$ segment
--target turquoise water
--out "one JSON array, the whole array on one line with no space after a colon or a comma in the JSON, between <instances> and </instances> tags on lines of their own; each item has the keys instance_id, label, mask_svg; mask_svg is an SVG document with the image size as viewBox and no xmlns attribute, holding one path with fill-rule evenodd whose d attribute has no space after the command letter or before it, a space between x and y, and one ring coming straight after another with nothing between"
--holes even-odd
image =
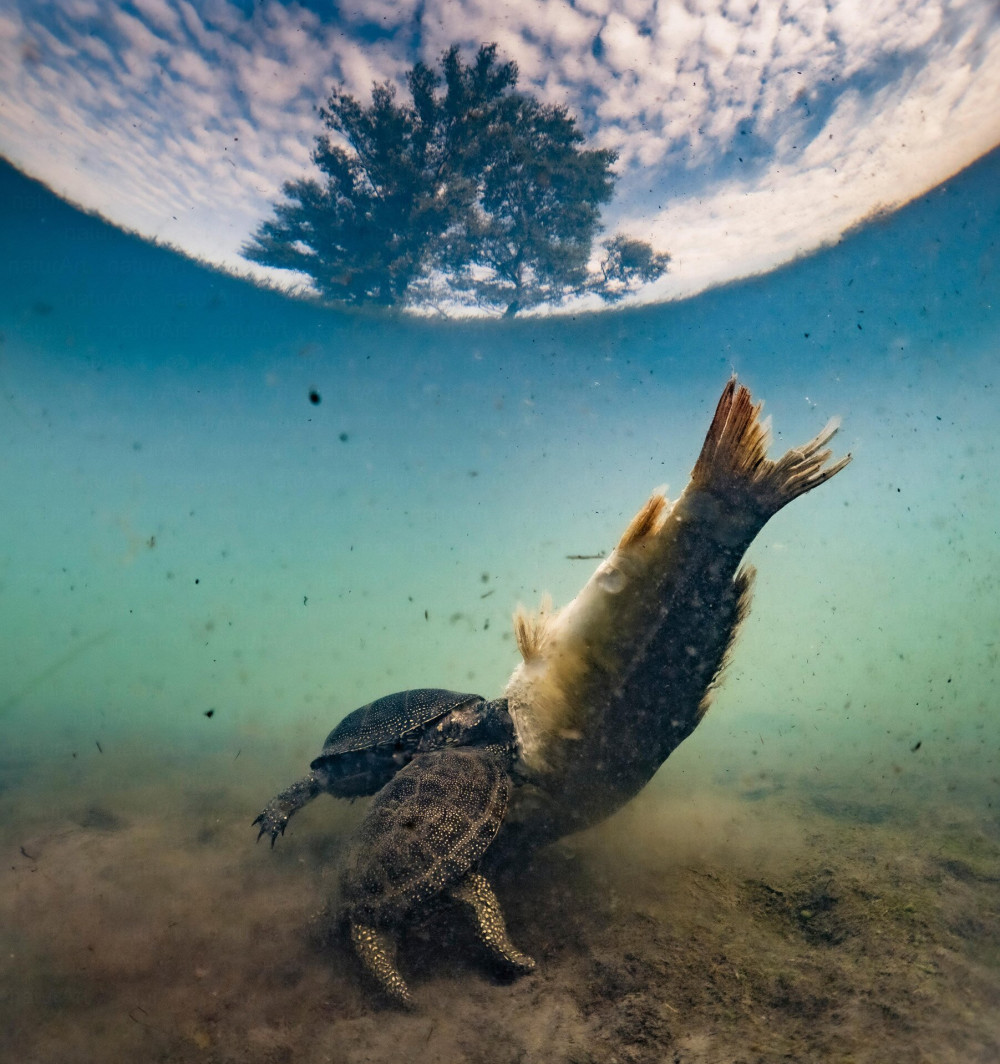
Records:
<instances>
[{"instance_id":1,"label":"turquoise water","mask_svg":"<svg viewBox=\"0 0 1000 1064\"><path fill-rule=\"evenodd\" d=\"M387 688L441 684L497 693L516 661L508 622L515 603L570 599L595 565L566 556L606 551L652 487L682 489L719 389L733 370L764 400L778 434L775 448L806 440L833 414L844 418L837 446L856 455L847 473L774 519L750 552L760 571L756 605L718 706L698 738L702 759L734 768L763 728L773 737L756 755L779 767L812 759L829 775L902 763L907 775L954 771L960 786L993 772L999 731L990 696L996 680L995 605L1000 507L996 491L997 237L996 155L897 216L789 269L681 304L616 314L510 323L393 323L296 306L141 246L48 200L12 176L2 313L3 491L7 513L0 546L5 622L2 711L12 754L87 757L153 736L179 751L266 745L304 756L332 721Z\"/></svg>"},{"instance_id":2,"label":"turquoise water","mask_svg":"<svg viewBox=\"0 0 1000 1064\"><path fill-rule=\"evenodd\" d=\"M352 708L393 689L440 685L497 696L517 660L509 617L518 602L569 601L597 563L568 557L607 551L653 487L682 490L722 385L735 371L774 416L775 450L806 441L834 414L844 419L834 446L855 456L845 473L774 518L749 552L759 571L755 605L712 713L654 781L651 802L704 792L735 801L773 792L918 820L945 805L992 838L998 837L998 575L1000 568L997 413L1000 342L1000 153L995 152L920 201L798 264L679 304L572 318L461 323L347 315L303 305L210 272L75 213L11 171L2 175L0 323L0 624L0 708L8 850L79 806L180 818L196 794L201 816L225 813L228 846L253 849L249 821L270 794L300 773L332 725Z\"/></svg>"}]
</instances>

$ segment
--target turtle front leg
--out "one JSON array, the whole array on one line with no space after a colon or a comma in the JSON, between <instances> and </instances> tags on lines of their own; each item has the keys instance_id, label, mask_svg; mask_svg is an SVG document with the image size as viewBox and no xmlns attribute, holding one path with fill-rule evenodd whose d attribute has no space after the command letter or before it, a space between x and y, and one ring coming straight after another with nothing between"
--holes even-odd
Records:
<instances>
[{"instance_id":1,"label":"turtle front leg","mask_svg":"<svg viewBox=\"0 0 1000 1064\"><path fill-rule=\"evenodd\" d=\"M351 942L364 968L375 980L387 996L396 1004L407 1009L413 1008L413 1000L406 983L397 968L393 958L394 951L388 935L372 926L352 920L348 922Z\"/></svg>"},{"instance_id":2,"label":"turtle front leg","mask_svg":"<svg viewBox=\"0 0 1000 1064\"><path fill-rule=\"evenodd\" d=\"M455 899L468 905L472 910L478 935L493 957L514 971L525 974L536 968L534 959L523 953L510 941L499 902L488 880L481 873L471 872L456 884L449 888L448 893Z\"/></svg>"},{"instance_id":3,"label":"turtle front leg","mask_svg":"<svg viewBox=\"0 0 1000 1064\"><path fill-rule=\"evenodd\" d=\"M251 824L261 826L258 835L258 840L266 834L270 834L272 848L278 835L284 833L289 819L292 815L317 796L324 789L315 772L297 781L273 798Z\"/></svg>"}]
</instances>

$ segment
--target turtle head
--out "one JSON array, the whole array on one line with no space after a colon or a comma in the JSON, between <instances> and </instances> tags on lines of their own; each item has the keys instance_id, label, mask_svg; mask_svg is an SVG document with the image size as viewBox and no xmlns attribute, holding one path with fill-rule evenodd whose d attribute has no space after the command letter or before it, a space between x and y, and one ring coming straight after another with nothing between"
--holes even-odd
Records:
<instances>
[{"instance_id":1,"label":"turtle head","mask_svg":"<svg viewBox=\"0 0 1000 1064\"><path fill-rule=\"evenodd\" d=\"M513 723L507 709L507 699L500 699L487 702L478 697L457 707L442 717L433 728L428 730L420 741L419 750L439 749L446 746L456 746L460 747L494 745L511 746L514 741Z\"/></svg>"},{"instance_id":2,"label":"turtle head","mask_svg":"<svg viewBox=\"0 0 1000 1064\"><path fill-rule=\"evenodd\" d=\"M482 707L481 714L481 720L477 736L477 741L487 744L497 744L513 748L515 741L515 735L513 722L508 710L508 705L506 697L485 702Z\"/></svg>"}]
</instances>

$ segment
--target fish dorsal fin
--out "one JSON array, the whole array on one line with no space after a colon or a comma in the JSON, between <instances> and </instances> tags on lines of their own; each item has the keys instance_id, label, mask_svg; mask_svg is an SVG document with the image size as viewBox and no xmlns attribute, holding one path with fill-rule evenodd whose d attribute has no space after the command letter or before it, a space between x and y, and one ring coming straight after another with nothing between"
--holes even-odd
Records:
<instances>
[{"instance_id":1,"label":"fish dorsal fin","mask_svg":"<svg viewBox=\"0 0 1000 1064\"><path fill-rule=\"evenodd\" d=\"M622 551L659 530L662 525L668 502L663 492L658 490L654 492L640 510L635 515L623 533L617 546L617 550Z\"/></svg>"}]
</instances>

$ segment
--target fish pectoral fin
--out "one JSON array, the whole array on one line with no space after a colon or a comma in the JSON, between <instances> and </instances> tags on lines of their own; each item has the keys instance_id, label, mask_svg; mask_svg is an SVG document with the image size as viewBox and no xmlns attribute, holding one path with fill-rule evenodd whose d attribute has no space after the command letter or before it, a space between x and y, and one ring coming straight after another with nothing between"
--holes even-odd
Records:
<instances>
[{"instance_id":1,"label":"fish pectoral fin","mask_svg":"<svg viewBox=\"0 0 1000 1064\"><path fill-rule=\"evenodd\" d=\"M528 664L542 657L549 642L552 619L554 615L551 596L547 594L543 597L537 613L531 614L523 605L518 605L513 617L515 639L523 660Z\"/></svg>"}]
</instances>

